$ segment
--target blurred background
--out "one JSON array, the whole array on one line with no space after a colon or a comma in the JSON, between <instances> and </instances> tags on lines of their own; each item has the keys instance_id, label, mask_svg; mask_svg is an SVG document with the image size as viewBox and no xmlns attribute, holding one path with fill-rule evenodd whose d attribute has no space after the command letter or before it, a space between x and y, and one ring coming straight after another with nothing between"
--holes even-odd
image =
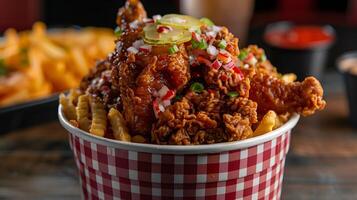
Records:
<instances>
[{"instance_id":1,"label":"blurred background","mask_svg":"<svg viewBox=\"0 0 357 200\"><path fill-rule=\"evenodd\" d=\"M337 40L331 49L327 64L328 68L333 68L336 57L343 52L356 49L355 45L357 41L356 33L357 29L357 1L353 0L273 0L265 1L243 0L222 0L218 1L212 0L142 0L145 6L149 16L154 14L179 13L187 13L199 17L205 16L211 18L218 24L223 24L229 27L241 40L241 46L249 43L262 44L262 32L267 24L278 21L286 20L302 24L331 24L336 30ZM9 27L13 27L19 30L29 29L35 21L39 20L43 21L50 27L63 27L75 25L82 26L98 26L115 28L115 19L117 10L124 2L124 0L87 1L83 0L71 1L51 0L0 0L0 33ZM338 40L343 37L345 40Z\"/></svg>"}]
</instances>

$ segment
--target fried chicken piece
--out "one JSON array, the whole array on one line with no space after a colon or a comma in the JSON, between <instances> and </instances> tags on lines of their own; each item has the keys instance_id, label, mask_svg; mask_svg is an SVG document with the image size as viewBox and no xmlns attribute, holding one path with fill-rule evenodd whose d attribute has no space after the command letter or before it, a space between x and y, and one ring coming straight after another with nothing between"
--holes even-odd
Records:
<instances>
[{"instance_id":1,"label":"fried chicken piece","mask_svg":"<svg viewBox=\"0 0 357 200\"><path fill-rule=\"evenodd\" d=\"M140 22L142 22L144 18L148 17L147 16L146 12L142 4L139 0L127 0L124 7L122 7L118 10L116 22L118 26L123 28L129 24L129 23L134 21L137 20Z\"/></svg>"},{"instance_id":2,"label":"fried chicken piece","mask_svg":"<svg viewBox=\"0 0 357 200\"><path fill-rule=\"evenodd\" d=\"M223 121L225 125L226 131L228 134L228 141L235 141L245 139L250 137L253 133L253 132L251 128L251 124L249 118L245 117L244 117L239 113L235 113L234 115L226 114L223 115Z\"/></svg>"},{"instance_id":3,"label":"fried chicken piece","mask_svg":"<svg viewBox=\"0 0 357 200\"><path fill-rule=\"evenodd\" d=\"M302 82L295 82L287 83L283 80L263 73L257 73L252 79L251 83L250 98L254 101L258 103L258 113L265 113L269 110L273 110L279 114L282 114L288 112L296 112L301 114L304 116L312 115L315 111L322 110L325 106L326 103L323 99L323 90L321 86L320 82L313 77L308 77Z\"/></svg>"}]
</instances>

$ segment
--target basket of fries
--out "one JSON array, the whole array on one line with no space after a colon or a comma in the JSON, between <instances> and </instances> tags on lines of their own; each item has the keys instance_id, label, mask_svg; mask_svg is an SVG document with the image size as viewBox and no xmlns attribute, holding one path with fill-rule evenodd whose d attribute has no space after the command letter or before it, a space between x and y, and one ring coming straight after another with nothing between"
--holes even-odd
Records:
<instances>
[{"instance_id":1,"label":"basket of fries","mask_svg":"<svg viewBox=\"0 0 357 200\"><path fill-rule=\"evenodd\" d=\"M5 31L4 36L0 41L0 107L2 107L33 100L50 96L52 94L66 90L70 88L78 87L80 80L86 75L99 59L105 58L114 48L115 35L111 29L99 28L84 28L80 29L66 28L51 29L47 30L45 24L38 22L33 25L32 31L18 32L12 28Z\"/></svg>"},{"instance_id":2,"label":"basket of fries","mask_svg":"<svg viewBox=\"0 0 357 200\"><path fill-rule=\"evenodd\" d=\"M91 134L72 125L64 116L62 107L59 107L59 118L61 123L69 133L69 140L79 172L81 186L84 199L110 199L114 198L125 199L169 199L173 198L186 199L280 199L286 153L288 152L290 141L290 132L297 122L300 116L294 115L280 128L260 136L236 142L193 146L175 146L134 143L109 139ZM276 120L268 117L261 128L262 131L269 130L269 121ZM119 121L120 116L116 116L115 119Z\"/></svg>"}]
</instances>

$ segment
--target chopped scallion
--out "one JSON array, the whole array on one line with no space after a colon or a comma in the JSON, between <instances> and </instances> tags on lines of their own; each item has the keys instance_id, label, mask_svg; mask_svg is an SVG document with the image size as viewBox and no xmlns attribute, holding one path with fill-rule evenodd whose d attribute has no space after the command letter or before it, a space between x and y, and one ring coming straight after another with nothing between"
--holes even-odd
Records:
<instances>
[{"instance_id":1,"label":"chopped scallion","mask_svg":"<svg viewBox=\"0 0 357 200\"><path fill-rule=\"evenodd\" d=\"M238 57L241 61L245 60L248 55L248 52L246 50L242 50L238 56Z\"/></svg>"},{"instance_id":2,"label":"chopped scallion","mask_svg":"<svg viewBox=\"0 0 357 200\"><path fill-rule=\"evenodd\" d=\"M234 98L240 95L236 92L234 91L232 92L228 92L228 94L227 94L229 97Z\"/></svg>"},{"instance_id":3,"label":"chopped scallion","mask_svg":"<svg viewBox=\"0 0 357 200\"><path fill-rule=\"evenodd\" d=\"M114 31L114 33L116 37L120 37L121 36L123 32L120 27L116 27Z\"/></svg>"},{"instance_id":4,"label":"chopped scallion","mask_svg":"<svg viewBox=\"0 0 357 200\"><path fill-rule=\"evenodd\" d=\"M177 45L173 45L173 46L169 48L169 54L173 54L178 52L179 51L179 47L178 49Z\"/></svg>"},{"instance_id":5,"label":"chopped scallion","mask_svg":"<svg viewBox=\"0 0 357 200\"><path fill-rule=\"evenodd\" d=\"M219 48L221 49L225 49L227 46L227 42L225 40L221 40L218 45Z\"/></svg>"},{"instance_id":6,"label":"chopped scallion","mask_svg":"<svg viewBox=\"0 0 357 200\"><path fill-rule=\"evenodd\" d=\"M200 93L204 90L204 86L200 83L198 82L194 82L190 87L190 88L193 92Z\"/></svg>"},{"instance_id":7,"label":"chopped scallion","mask_svg":"<svg viewBox=\"0 0 357 200\"><path fill-rule=\"evenodd\" d=\"M213 26L214 24L210 19L206 18L201 18L200 21L206 25L209 26Z\"/></svg>"}]
</instances>

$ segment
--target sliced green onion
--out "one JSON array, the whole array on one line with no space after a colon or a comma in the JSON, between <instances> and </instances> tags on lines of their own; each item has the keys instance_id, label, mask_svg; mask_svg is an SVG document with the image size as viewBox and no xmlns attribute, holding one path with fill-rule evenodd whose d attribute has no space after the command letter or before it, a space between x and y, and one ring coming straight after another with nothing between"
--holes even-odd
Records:
<instances>
[{"instance_id":1,"label":"sliced green onion","mask_svg":"<svg viewBox=\"0 0 357 200\"><path fill-rule=\"evenodd\" d=\"M193 40L191 40L192 48L197 49L197 48L200 49L204 50L208 48L208 46L207 42L203 39L202 38L200 42Z\"/></svg>"},{"instance_id":2,"label":"sliced green onion","mask_svg":"<svg viewBox=\"0 0 357 200\"><path fill-rule=\"evenodd\" d=\"M213 26L214 24L210 19L203 17L205 18L201 18L200 21L206 25L209 26Z\"/></svg>"},{"instance_id":3,"label":"sliced green onion","mask_svg":"<svg viewBox=\"0 0 357 200\"><path fill-rule=\"evenodd\" d=\"M218 45L219 48L224 49L227 47L227 42L225 40L221 40Z\"/></svg>"},{"instance_id":4,"label":"sliced green onion","mask_svg":"<svg viewBox=\"0 0 357 200\"><path fill-rule=\"evenodd\" d=\"M267 60L266 54L263 54L260 59L261 62L263 62Z\"/></svg>"},{"instance_id":5,"label":"sliced green onion","mask_svg":"<svg viewBox=\"0 0 357 200\"><path fill-rule=\"evenodd\" d=\"M169 48L169 54L173 54L178 52L179 51L179 47L178 49L177 45L173 45L173 46Z\"/></svg>"},{"instance_id":6,"label":"sliced green onion","mask_svg":"<svg viewBox=\"0 0 357 200\"><path fill-rule=\"evenodd\" d=\"M199 48L200 49L204 50L208 48L208 44L207 43L203 38L200 43Z\"/></svg>"},{"instance_id":7,"label":"sliced green onion","mask_svg":"<svg viewBox=\"0 0 357 200\"><path fill-rule=\"evenodd\" d=\"M204 90L204 86L200 83L198 82L194 82L190 87L190 88L193 92L200 93Z\"/></svg>"},{"instance_id":8,"label":"sliced green onion","mask_svg":"<svg viewBox=\"0 0 357 200\"><path fill-rule=\"evenodd\" d=\"M197 49L199 46L200 42L198 42L192 39L191 42L192 47L193 49Z\"/></svg>"},{"instance_id":9,"label":"sliced green onion","mask_svg":"<svg viewBox=\"0 0 357 200\"><path fill-rule=\"evenodd\" d=\"M245 60L248 55L248 52L246 50L242 50L238 56L238 57L241 61Z\"/></svg>"},{"instance_id":10,"label":"sliced green onion","mask_svg":"<svg viewBox=\"0 0 357 200\"><path fill-rule=\"evenodd\" d=\"M0 76L5 76L8 72L7 68L6 67L5 61L2 59L0 59Z\"/></svg>"},{"instance_id":11,"label":"sliced green onion","mask_svg":"<svg viewBox=\"0 0 357 200\"><path fill-rule=\"evenodd\" d=\"M234 91L232 92L228 92L228 94L227 94L229 97L234 98L240 95L236 92Z\"/></svg>"},{"instance_id":12,"label":"sliced green onion","mask_svg":"<svg viewBox=\"0 0 357 200\"><path fill-rule=\"evenodd\" d=\"M181 95L176 95L174 99L176 101L177 101L181 100L183 96Z\"/></svg>"},{"instance_id":13,"label":"sliced green onion","mask_svg":"<svg viewBox=\"0 0 357 200\"><path fill-rule=\"evenodd\" d=\"M116 37L120 37L121 36L123 32L120 27L116 27L114 31L114 33Z\"/></svg>"}]
</instances>

